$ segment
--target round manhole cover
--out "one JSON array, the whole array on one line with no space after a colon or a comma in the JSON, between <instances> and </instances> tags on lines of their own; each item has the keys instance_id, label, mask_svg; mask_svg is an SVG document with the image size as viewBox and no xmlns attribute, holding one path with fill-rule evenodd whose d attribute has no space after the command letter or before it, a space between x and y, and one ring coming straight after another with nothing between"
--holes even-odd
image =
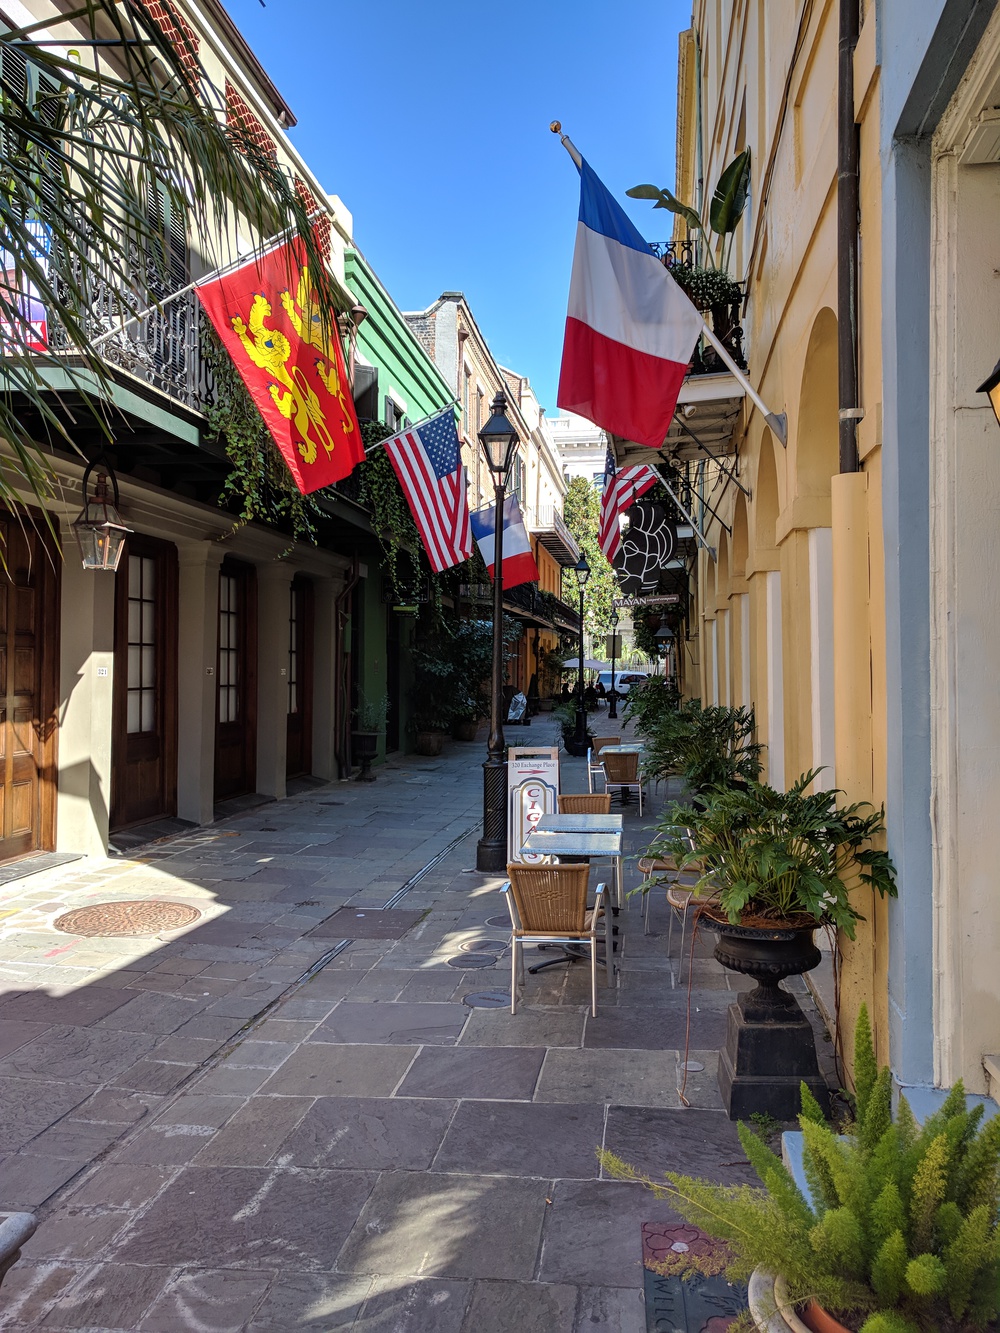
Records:
<instances>
[{"instance_id":1,"label":"round manhole cover","mask_svg":"<svg viewBox=\"0 0 1000 1333\"><path fill-rule=\"evenodd\" d=\"M469 1007L494 1008L500 1008L508 1006L510 1002L509 994L499 991L487 991L466 994L463 998L463 1003Z\"/></svg>"},{"instance_id":2,"label":"round manhole cover","mask_svg":"<svg viewBox=\"0 0 1000 1333\"><path fill-rule=\"evenodd\" d=\"M511 923L509 916L494 916L487 919L484 923L487 927L498 929L509 928Z\"/></svg>"},{"instance_id":3,"label":"round manhole cover","mask_svg":"<svg viewBox=\"0 0 1000 1333\"><path fill-rule=\"evenodd\" d=\"M469 953L446 960L449 966L460 969L468 969L483 968L492 966L498 961L494 954L481 954Z\"/></svg>"},{"instance_id":4,"label":"round manhole cover","mask_svg":"<svg viewBox=\"0 0 1000 1333\"><path fill-rule=\"evenodd\" d=\"M55 929L68 934L87 937L115 937L154 936L166 931L177 930L198 920L202 913L187 904L149 900L114 902L94 905L73 910L58 917L53 923Z\"/></svg>"},{"instance_id":5,"label":"round manhole cover","mask_svg":"<svg viewBox=\"0 0 1000 1333\"><path fill-rule=\"evenodd\" d=\"M502 940L480 939L461 944L460 948L463 952L479 954L490 952L499 953L507 948L507 942Z\"/></svg>"}]
</instances>

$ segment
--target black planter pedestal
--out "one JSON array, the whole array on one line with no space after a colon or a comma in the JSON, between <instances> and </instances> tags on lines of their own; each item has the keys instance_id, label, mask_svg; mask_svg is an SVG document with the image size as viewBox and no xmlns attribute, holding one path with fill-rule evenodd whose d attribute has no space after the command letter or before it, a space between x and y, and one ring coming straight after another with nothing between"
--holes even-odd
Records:
<instances>
[{"instance_id":1,"label":"black planter pedestal","mask_svg":"<svg viewBox=\"0 0 1000 1333\"><path fill-rule=\"evenodd\" d=\"M360 765L360 770L355 779L358 782L376 782L376 776L371 767L373 761L377 755L379 733L365 732L353 732L352 737L352 750Z\"/></svg>"},{"instance_id":2,"label":"black planter pedestal","mask_svg":"<svg viewBox=\"0 0 1000 1333\"><path fill-rule=\"evenodd\" d=\"M793 1120L801 1110L800 1084L804 1082L825 1113L829 1112L829 1092L819 1070L813 1030L794 995L779 986L781 979L813 969L822 958L813 941L813 928L764 930L752 927L734 927L703 917L701 922L720 935L713 954L723 966L753 977L759 984L729 1007L726 1045L719 1055L718 1086L730 1119L747 1119L756 1112L780 1120Z\"/></svg>"}]
</instances>

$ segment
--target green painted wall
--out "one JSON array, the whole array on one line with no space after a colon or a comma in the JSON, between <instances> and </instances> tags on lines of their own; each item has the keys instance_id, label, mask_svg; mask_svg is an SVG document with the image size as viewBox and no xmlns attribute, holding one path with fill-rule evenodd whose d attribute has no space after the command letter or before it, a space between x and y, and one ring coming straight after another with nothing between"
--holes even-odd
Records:
<instances>
[{"instance_id":1,"label":"green painted wall","mask_svg":"<svg viewBox=\"0 0 1000 1333\"><path fill-rule=\"evenodd\" d=\"M380 413L386 396L392 392L405 404L410 421L418 421L453 402L453 394L446 380L406 323L399 310L362 256L356 251L348 250L345 259L345 284L367 311L367 317L358 330L357 350L366 361L378 368ZM369 577L364 581L361 676L363 690L372 698L379 698L387 689L387 636L389 608L382 602L382 570L369 560ZM413 631L413 619L403 617L399 626L400 649L399 692L400 750L412 749L413 737L409 727L412 680L410 647ZM379 761L384 760L384 745L380 744Z\"/></svg>"}]
</instances>

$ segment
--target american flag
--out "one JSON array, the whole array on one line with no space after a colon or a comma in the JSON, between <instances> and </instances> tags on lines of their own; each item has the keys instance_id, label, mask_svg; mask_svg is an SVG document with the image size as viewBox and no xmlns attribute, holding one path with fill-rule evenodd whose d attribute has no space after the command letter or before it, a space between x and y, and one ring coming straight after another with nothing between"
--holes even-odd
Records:
<instances>
[{"instance_id":1,"label":"american flag","mask_svg":"<svg viewBox=\"0 0 1000 1333\"><path fill-rule=\"evenodd\" d=\"M385 448L408 501L433 570L439 573L465 560L471 555L472 541L465 473L462 464L453 408L449 408L416 427L408 427L385 442Z\"/></svg>"},{"instance_id":2,"label":"american flag","mask_svg":"<svg viewBox=\"0 0 1000 1333\"><path fill-rule=\"evenodd\" d=\"M612 453L608 448L598 538L601 548L609 561L613 562L620 543L620 516L643 494L660 480L656 473L647 465L639 465L616 470Z\"/></svg>"}]
</instances>

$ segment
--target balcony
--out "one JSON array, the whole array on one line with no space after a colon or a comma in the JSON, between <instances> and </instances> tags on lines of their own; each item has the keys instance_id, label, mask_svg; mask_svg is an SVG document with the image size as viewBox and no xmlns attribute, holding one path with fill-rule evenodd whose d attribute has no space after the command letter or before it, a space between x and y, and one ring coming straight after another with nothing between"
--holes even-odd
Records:
<instances>
[{"instance_id":1,"label":"balcony","mask_svg":"<svg viewBox=\"0 0 1000 1333\"><path fill-rule=\"evenodd\" d=\"M522 584L505 590L503 597L504 608L526 623L537 628L549 629L559 633L579 633L579 615L574 609L553 594L539 589L536 582ZM493 589L492 584L460 584L460 598L480 606L486 614L492 605Z\"/></svg>"},{"instance_id":2,"label":"balcony","mask_svg":"<svg viewBox=\"0 0 1000 1333\"><path fill-rule=\"evenodd\" d=\"M549 505L535 509L527 508L523 511L527 530L534 535L561 567L571 567L579 560L580 550L568 529L559 510L554 506Z\"/></svg>"},{"instance_id":3,"label":"balcony","mask_svg":"<svg viewBox=\"0 0 1000 1333\"><path fill-rule=\"evenodd\" d=\"M85 281L87 303L82 325L91 341L110 334L100 345L100 356L110 366L200 415L214 400L214 384L211 370L202 355L200 306L193 291L171 298L158 268L135 246L130 273L91 275ZM73 362L76 350L58 321L51 321L49 331L50 350ZM121 327L134 309L145 310L159 298L166 304Z\"/></svg>"}]
</instances>

